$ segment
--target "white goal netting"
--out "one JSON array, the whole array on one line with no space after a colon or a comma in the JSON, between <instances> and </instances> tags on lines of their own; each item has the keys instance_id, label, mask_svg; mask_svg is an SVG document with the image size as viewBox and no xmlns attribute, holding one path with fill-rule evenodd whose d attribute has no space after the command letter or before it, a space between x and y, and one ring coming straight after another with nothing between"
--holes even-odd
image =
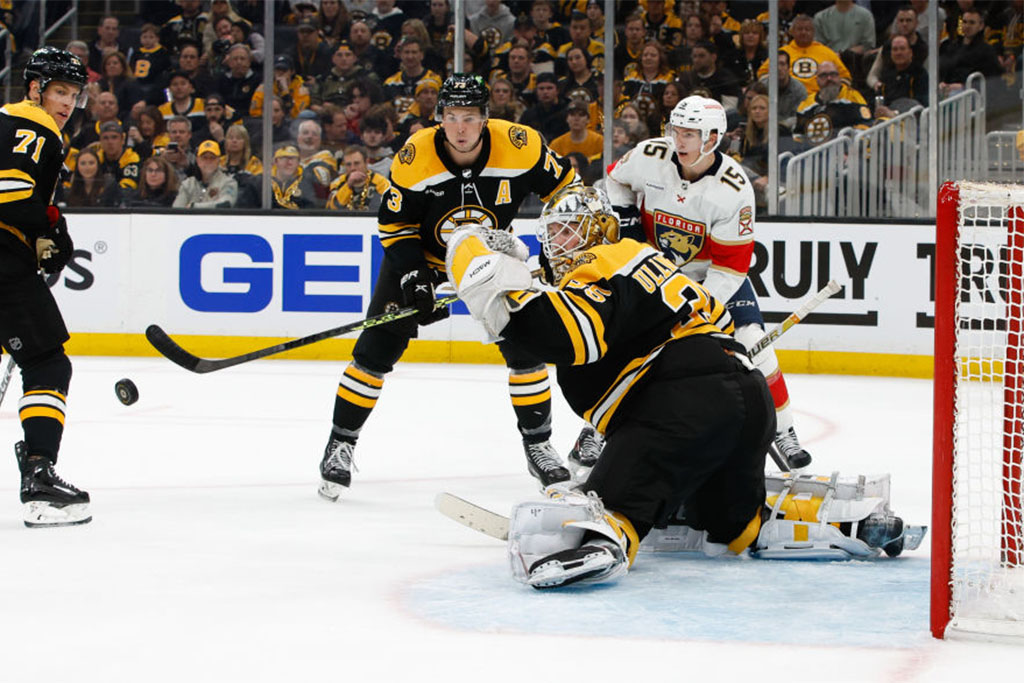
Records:
<instances>
[{"instance_id":1,"label":"white goal netting","mask_svg":"<svg viewBox=\"0 0 1024 683\"><path fill-rule=\"evenodd\" d=\"M956 266L953 436L950 629L999 635L1024 636L1024 511L1022 507L1022 453L1024 449L1024 186L960 183Z\"/></svg>"}]
</instances>

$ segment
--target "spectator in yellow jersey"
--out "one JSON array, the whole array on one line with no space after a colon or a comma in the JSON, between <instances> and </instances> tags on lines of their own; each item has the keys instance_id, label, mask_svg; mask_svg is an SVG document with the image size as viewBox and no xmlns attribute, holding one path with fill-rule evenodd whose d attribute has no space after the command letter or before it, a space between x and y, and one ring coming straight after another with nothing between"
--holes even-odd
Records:
<instances>
[{"instance_id":1,"label":"spectator in yellow jersey","mask_svg":"<svg viewBox=\"0 0 1024 683\"><path fill-rule=\"evenodd\" d=\"M800 106L797 113L797 133L803 141L815 145L823 143L834 138L839 130L848 127L865 129L871 124L872 114L860 93L840 80L840 73L836 65L828 60L818 64L816 78L818 87Z\"/></svg>"},{"instance_id":2,"label":"spectator in yellow jersey","mask_svg":"<svg viewBox=\"0 0 1024 683\"><path fill-rule=\"evenodd\" d=\"M566 115L569 131L551 142L550 149L565 157L572 152L581 152L590 162L600 158L603 148L603 136L587 128L590 118L588 105L578 100L569 104Z\"/></svg>"},{"instance_id":3,"label":"spectator in yellow jersey","mask_svg":"<svg viewBox=\"0 0 1024 683\"><path fill-rule=\"evenodd\" d=\"M285 55L278 55L274 61L274 95L281 98L283 107L289 118L295 118L302 111L308 108L311 103L310 93L303 83L303 79L295 73L294 63L291 58ZM256 88L251 99L249 112L250 116L257 117L262 115L263 102L264 98L263 84L261 82Z\"/></svg>"},{"instance_id":4,"label":"spectator in yellow jersey","mask_svg":"<svg viewBox=\"0 0 1024 683\"><path fill-rule=\"evenodd\" d=\"M366 212L376 214L380 206L382 197L391 186L386 177L368 168L366 150L361 145L352 145L342 155L343 174L332 183L327 208L332 209Z\"/></svg>"},{"instance_id":5,"label":"spectator in yellow jersey","mask_svg":"<svg viewBox=\"0 0 1024 683\"><path fill-rule=\"evenodd\" d=\"M107 122L100 127L100 149L98 154L101 172L108 174L124 189L132 190L136 188L139 175L139 168L140 158L133 150L125 146L125 136L122 126L116 122Z\"/></svg>"},{"instance_id":6,"label":"spectator in yellow jersey","mask_svg":"<svg viewBox=\"0 0 1024 683\"><path fill-rule=\"evenodd\" d=\"M169 76L168 89L171 100L159 106L161 114L167 119L173 116L182 116L190 120L193 130L197 130L205 124L205 104L204 99L194 96L194 88L189 76L182 71L175 71Z\"/></svg>"},{"instance_id":7,"label":"spectator in yellow jersey","mask_svg":"<svg viewBox=\"0 0 1024 683\"><path fill-rule=\"evenodd\" d=\"M791 75L803 84L809 95L817 93L818 85L816 77L820 65L828 61L836 67L841 79L847 83L851 83L851 74L838 55L830 48L815 40L814 20L809 16L802 14L794 18L790 28L792 38L791 42L781 48L789 54ZM758 69L758 78L767 74L770 61L766 59Z\"/></svg>"}]
</instances>

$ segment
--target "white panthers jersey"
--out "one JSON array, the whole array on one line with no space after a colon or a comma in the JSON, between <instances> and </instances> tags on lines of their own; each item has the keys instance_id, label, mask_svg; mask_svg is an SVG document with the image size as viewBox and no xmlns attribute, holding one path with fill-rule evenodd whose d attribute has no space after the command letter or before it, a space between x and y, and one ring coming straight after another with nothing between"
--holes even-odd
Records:
<instances>
[{"instance_id":1,"label":"white panthers jersey","mask_svg":"<svg viewBox=\"0 0 1024 683\"><path fill-rule=\"evenodd\" d=\"M728 301L743 282L749 267L754 245L754 193L746 174L736 161L716 151L713 165L700 179L691 182L684 180L672 139L666 136L643 141L610 167L606 189L613 206L634 205L640 209L646 239L675 261L687 276L703 284L721 301Z\"/></svg>"}]
</instances>

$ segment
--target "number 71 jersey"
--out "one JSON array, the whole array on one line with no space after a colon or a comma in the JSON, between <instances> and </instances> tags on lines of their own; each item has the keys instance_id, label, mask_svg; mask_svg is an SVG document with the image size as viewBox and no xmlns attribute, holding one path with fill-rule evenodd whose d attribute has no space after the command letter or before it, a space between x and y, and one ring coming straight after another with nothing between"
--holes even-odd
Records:
<instances>
[{"instance_id":1,"label":"number 71 jersey","mask_svg":"<svg viewBox=\"0 0 1024 683\"><path fill-rule=\"evenodd\" d=\"M678 265L687 276L699 282L704 282L710 267L743 277L748 271L754 244L754 193L746 174L736 161L716 151L714 161L708 171L695 181L685 181L671 138L663 137L643 141L611 166L608 175L607 192L613 206L636 205L641 211L643 229L648 242L655 245Z\"/></svg>"}]
</instances>

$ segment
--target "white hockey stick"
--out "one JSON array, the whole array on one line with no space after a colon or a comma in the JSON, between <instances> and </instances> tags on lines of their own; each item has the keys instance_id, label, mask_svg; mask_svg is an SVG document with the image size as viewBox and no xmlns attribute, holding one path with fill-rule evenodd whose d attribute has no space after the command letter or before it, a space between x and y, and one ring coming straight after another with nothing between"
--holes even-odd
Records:
<instances>
[{"instance_id":1,"label":"white hockey stick","mask_svg":"<svg viewBox=\"0 0 1024 683\"><path fill-rule=\"evenodd\" d=\"M798 323L822 303L831 297L841 289L840 285L834 280L830 280L825 287L820 290L795 311L788 316L774 328L767 333L749 349L749 356L752 358L778 339L781 335Z\"/></svg>"},{"instance_id":2,"label":"white hockey stick","mask_svg":"<svg viewBox=\"0 0 1024 683\"><path fill-rule=\"evenodd\" d=\"M0 379L0 404L2 404L12 377L15 364L13 357L9 357L6 365L4 369L2 379Z\"/></svg>"},{"instance_id":3,"label":"white hockey stick","mask_svg":"<svg viewBox=\"0 0 1024 683\"><path fill-rule=\"evenodd\" d=\"M507 540L509 519L505 516L493 512L452 494L443 492L438 494L435 499L435 506L438 511L457 522L499 540ZM762 351L804 318L819 305L839 291L840 287L835 280L831 280L827 285L770 331L763 336L750 350L750 358ZM772 458L783 471L789 471L789 468L779 455L771 451Z\"/></svg>"}]
</instances>

